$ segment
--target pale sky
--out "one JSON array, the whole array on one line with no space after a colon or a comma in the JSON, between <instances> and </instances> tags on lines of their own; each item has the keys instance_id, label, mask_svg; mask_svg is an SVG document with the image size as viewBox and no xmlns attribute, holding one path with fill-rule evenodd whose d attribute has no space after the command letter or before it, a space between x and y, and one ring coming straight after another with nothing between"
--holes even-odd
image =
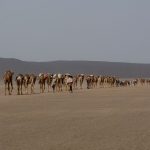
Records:
<instances>
[{"instance_id":1,"label":"pale sky","mask_svg":"<svg viewBox=\"0 0 150 150\"><path fill-rule=\"evenodd\" d=\"M0 57L8 57L31 61L42 61L65 60L89 60L104 61L127 62L150 63L150 0L0 0Z\"/></svg>"}]
</instances>

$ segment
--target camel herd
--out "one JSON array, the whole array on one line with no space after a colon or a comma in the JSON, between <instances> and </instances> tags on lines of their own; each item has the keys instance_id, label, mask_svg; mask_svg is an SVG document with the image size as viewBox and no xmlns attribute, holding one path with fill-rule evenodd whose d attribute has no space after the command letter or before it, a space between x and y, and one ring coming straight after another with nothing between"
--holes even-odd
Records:
<instances>
[{"instance_id":1,"label":"camel herd","mask_svg":"<svg viewBox=\"0 0 150 150\"><path fill-rule=\"evenodd\" d=\"M85 75L84 74L74 75L74 76L68 73L66 74L53 74L45 73L41 73L37 76L33 74L19 74L15 77L15 81L17 86L17 94L20 95L24 94L29 94L29 88L30 90L30 94L34 94L34 89L36 82L38 82L40 89L40 93L44 93L46 89L46 84L49 93L51 88L53 92L62 92L63 90L71 92L73 92L73 89L78 89L76 88L82 89L85 81L87 89L90 89L98 87L111 87L130 86L135 86L138 84L144 85L145 84L150 84L150 80L149 79L145 79L125 80L120 80L119 78L111 76L105 76ZM13 72L9 70L4 73L3 78L5 86L5 95L7 95L7 92L10 96L12 94L13 88L13 80L14 72Z\"/></svg>"}]
</instances>

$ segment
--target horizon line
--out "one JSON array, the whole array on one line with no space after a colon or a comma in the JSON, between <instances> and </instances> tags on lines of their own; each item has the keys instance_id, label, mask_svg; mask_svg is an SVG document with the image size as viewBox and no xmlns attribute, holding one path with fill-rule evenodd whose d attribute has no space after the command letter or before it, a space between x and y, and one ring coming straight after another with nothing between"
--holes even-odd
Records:
<instances>
[{"instance_id":1,"label":"horizon line","mask_svg":"<svg viewBox=\"0 0 150 150\"><path fill-rule=\"evenodd\" d=\"M18 58L8 57L0 57L0 59L9 59L25 62L40 63L55 62L66 62L64 61L68 62L66 61L70 62L74 62L72 61L77 62L98 62L113 63L118 63L133 64L137 64L150 65L150 63L135 62L131 62L119 61L114 61L100 60L73 60L75 59L70 60L72 59L68 60L70 59L66 60L68 59L64 60L63 59L53 60L39 61L24 60Z\"/></svg>"}]
</instances>

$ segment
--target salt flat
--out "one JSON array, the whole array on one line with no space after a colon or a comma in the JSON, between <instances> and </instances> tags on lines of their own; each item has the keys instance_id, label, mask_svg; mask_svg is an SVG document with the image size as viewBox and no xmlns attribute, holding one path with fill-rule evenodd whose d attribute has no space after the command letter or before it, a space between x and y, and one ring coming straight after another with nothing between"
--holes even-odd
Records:
<instances>
[{"instance_id":1,"label":"salt flat","mask_svg":"<svg viewBox=\"0 0 150 150\"><path fill-rule=\"evenodd\" d=\"M149 150L150 146L150 87L146 86L139 86L137 87L113 88L101 88L89 90L75 90L73 94L67 92L59 93L49 93L30 95L18 96L14 94L10 96L3 96L3 87L0 87L0 150Z\"/></svg>"}]
</instances>

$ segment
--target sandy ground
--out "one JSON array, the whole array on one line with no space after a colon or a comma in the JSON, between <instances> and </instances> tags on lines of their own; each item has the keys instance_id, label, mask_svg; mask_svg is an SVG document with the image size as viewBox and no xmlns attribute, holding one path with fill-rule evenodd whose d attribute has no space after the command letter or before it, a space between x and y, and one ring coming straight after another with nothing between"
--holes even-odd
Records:
<instances>
[{"instance_id":1,"label":"sandy ground","mask_svg":"<svg viewBox=\"0 0 150 150\"><path fill-rule=\"evenodd\" d=\"M119 88L107 88L87 90L76 90L72 95L66 92L60 93L51 93L17 96L18 95L6 96L2 95L4 89L0 86L0 150L149 150L150 148L150 87L144 86L145 87Z\"/></svg>"}]
</instances>

